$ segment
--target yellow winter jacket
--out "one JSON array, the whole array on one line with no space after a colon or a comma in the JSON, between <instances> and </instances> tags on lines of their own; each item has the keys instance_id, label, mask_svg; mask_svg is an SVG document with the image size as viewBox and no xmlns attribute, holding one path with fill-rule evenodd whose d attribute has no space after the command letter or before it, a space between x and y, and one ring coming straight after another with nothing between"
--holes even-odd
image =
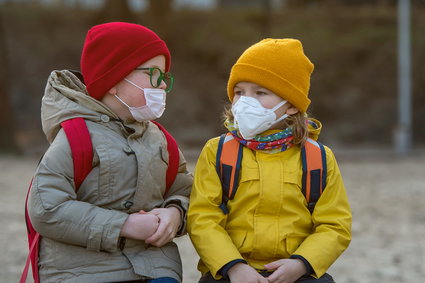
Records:
<instances>
[{"instance_id":1,"label":"yellow winter jacket","mask_svg":"<svg viewBox=\"0 0 425 283\"><path fill-rule=\"evenodd\" d=\"M344 185L339 169L332 151L326 147L327 169L327 185L312 214L308 211L306 200L301 190L302 169L300 147L293 147L283 152L272 154L254 151L244 146L239 187L233 200L228 201L229 214L225 215L219 207L222 201L222 191L221 184L215 169L217 149L219 138L213 138L206 143L197 162L188 215L188 230L191 240L201 258L197 268L204 274L209 271L217 279L222 278L218 272L225 264L237 259L245 259L251 267L264 271L264 265L273 261L299 254L308 261L313 269L313 276L321 277L331 265L349 245L351 238L351 213Z\"/></svg>"}]
</instances>

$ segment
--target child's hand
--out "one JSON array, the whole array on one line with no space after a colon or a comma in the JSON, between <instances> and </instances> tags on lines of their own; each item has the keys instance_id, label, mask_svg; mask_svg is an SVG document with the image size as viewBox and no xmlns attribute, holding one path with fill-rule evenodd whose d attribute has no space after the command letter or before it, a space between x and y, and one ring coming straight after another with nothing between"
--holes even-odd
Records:
<instances>
[{"instance_id":1,"label":"child's hand","mask_svg":"<svg viewBox=\"0 0 425 283\"><path fill-rule=\"evenodd\" d=\"M255 269L248 265L244 263L237 263L229 269L228 274L231 283L266 283L268 282L266 278L259 274Z\"/></svg>"},{"instance_id":2,"label":"child's hand","mask_svg":"<svg viewBox=\"0 0 425 283\"><path fill-rule=\"evenodd\" d=\"M153 214L139 213L134 213L129 215L122 228L121 229L120 236L127 238L138 240L144 240L154 234L157 230L159 226L159 221L160 221L159 217Z\"/></svg>"},{"instance_id":3,"label":"child's hand","mask_svg":"<svg viewBox=\"0 0 425 283\"><path fill-rule=\"evenodd\" d=\"M293 283L306 273L306 268L304 264L301 260L297 259L282 259L270 263L264 266L269 271L276 270L267 278L269 283Z\"/></svg>"},{"instance_id":4,"label":"child's hand","mask_svg":"<svg viewBox=\"0 0 425 283\"><path fill-rule=\"evenodd\" d=\"M180 211L175 207L169 207L167 208L156 208L146 214L150 215L154 215L159 218L159 226L155 233L146 239L145 240L146 243L153 245L157 247L160 247L171 241L175 236L177 232L180 225L181 219Z\"/></svg>"}]
</instances>

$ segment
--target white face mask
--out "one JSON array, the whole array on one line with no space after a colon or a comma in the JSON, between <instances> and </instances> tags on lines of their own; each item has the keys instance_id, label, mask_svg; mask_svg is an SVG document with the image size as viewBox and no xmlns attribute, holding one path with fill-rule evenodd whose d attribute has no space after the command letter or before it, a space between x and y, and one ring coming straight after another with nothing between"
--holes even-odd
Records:
<instances>
[{"instance_id":1,"label":"white face mask","mask_svg":"<svg viewBox=\"0 0 425 283\"><path fill-rule=\"evenodd\" d=\"M127 79L123 79L144 92L144 96L146 101L146 105L139 107L132 107L128 105L121 99L116 95L115 96L118 100L126 106L129 110L134 119L139 122L156 119L162 116L162 115L165 110L165 106L166 94L165 90L157 88L143 88L139 86Z\"/></svg>"},{"instance_id":2,"label":"white face mask","mask_svg":"<svg viewBox=\"0 0 425 283\"><path fill-rule=\"evenodd\" d=\"M289 116L290 115L284 114L278 119L276 119L276 115L274 112L279 108L284 105L288 101L283 101L271 109L266 108L262 106L260 102L256 99L252 97L245 96L241 96L236 103L232 105L232 112L234 116L234 122L235 126L238 130L244 139L248 140L252 139L257 135L269 129L273 125Z\"/></svg>"}]
</instances>

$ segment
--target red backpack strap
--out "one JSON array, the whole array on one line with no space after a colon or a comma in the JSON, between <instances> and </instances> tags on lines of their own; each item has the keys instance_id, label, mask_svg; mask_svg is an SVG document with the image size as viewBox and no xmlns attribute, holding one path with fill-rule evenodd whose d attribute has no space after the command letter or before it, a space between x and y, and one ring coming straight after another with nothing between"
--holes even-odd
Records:
<instances>
[{"instance_id":1,"label":"red backpack strap","mask_svg":"<svg viewBox=\"0 0 425 283\"><path fill-rule=\"evenodd\" d=\"M167 194L170 188L174 182L178 172L179 164L179 152L177 143L173 136L165 129L162 125L155 121L150 121L152 122L164 133L167 143L167 149L169 156L168 166L166 174L166 189L164 193L164 197Z\"/></svg>"},{"instance_id":2,"label":"red backpack strap","mask_svg":"<svg viewBox=\"0 0 425 283\"><path fill-rule=\"evenodd\" d=\"M61 123L61 125L64 130L66 134L71 148L74 167L74 178L75 188L76 192L77 192L81 184L90 172L92 168L93 154L93 148L89 131L85 122L83 118L72 118L74 119L67 120Z\"/></svg>"},{"instance_id":3,"label":"red backpack strap","mask_svg":"<svg viewBox=\"0 0 425 283\"><path fill-rule=\"evenodd\" d=\"M27 206L29 194L32 184L32 180L31 180L27 194L25 202L25 218L27 229L27 234L29 249L29 253L26 262L25 266L20 279L20 283L25 283L28 275L29 266L31 263L34 283L39 283L38 265L39 243L39 239L40 235L36 232L31 223L28 212Z\"/></svg>"},{"instance_id":4,"label":"red backpack strap","mask_svg":"<svg viewBox=\"0 0 425 283\"><path fill-rule=\"evenodd\" d=\"M320 143L309 138L301 149L301 155L303 172L302 179L302 191L306 199L310 212L313 212L315 205L323 191L326 186L327 169L326 166L326 153L323 145Z\"/></svg>"},{"instance_id":5,"label":"red backpack strap","mask_svg":"<svg viewBox=\"0 0 425 283\"><path fill-rule=\"evenodd\" d=\"M93 149L90 134L84 119L80 118L74 118L60 123L65 132L69 142L72 154L74 171L74 181L75 189L77 192L81 184L90 172L92 168L93 153ZM39 251L40 234L36 232L31 223L28 212L28 198L32 183L31 181L28 191L25 203L25 217L27 228L27 232L29 247L29 254L22 274L20 279L20 283L25 283L27 278L30 263L31 263L34 282L39 283L38 261Z\"/></svg>"},{"instance_id":6,"label":"red backpack strap","mask_svg":"<svg viewBox=\"0 0 425 283\"><path fill-rule=\"evenodd\" d=\"M221 135L218 146L217 150L216 159L216 170L222 185L222 202L220 206L225 215L229 213L227 206L228 201L234 198L236 192L239 185L239 178L243 153L243 145L239 143L236 139L235 140L231 134L232 133L229 133Z\"/></svg>"}]
</instances>

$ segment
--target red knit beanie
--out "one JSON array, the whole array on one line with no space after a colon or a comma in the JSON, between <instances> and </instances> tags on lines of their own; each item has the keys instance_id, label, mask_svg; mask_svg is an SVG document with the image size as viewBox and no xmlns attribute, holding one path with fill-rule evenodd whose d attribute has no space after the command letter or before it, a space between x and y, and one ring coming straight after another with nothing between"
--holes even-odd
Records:
<instances>
[{"instance_id":1,"label":"red knit beanie","mask_svg":"<svg viewBox=\"0 0 425 283\"><path fill-rule=\"evenodd\" d=\"M169 71L171 62L171 57L168 49L164 41L159 38L153 31L143 26L135 24L120 22L113 22L94 26L88 32L85 40L81 58L81 69L89 95L100 101L106 93L114 86L122 80L137 67L148 60L159 55L164 55L166 60L165 71Z\"/></svg>"}]
</instances>

